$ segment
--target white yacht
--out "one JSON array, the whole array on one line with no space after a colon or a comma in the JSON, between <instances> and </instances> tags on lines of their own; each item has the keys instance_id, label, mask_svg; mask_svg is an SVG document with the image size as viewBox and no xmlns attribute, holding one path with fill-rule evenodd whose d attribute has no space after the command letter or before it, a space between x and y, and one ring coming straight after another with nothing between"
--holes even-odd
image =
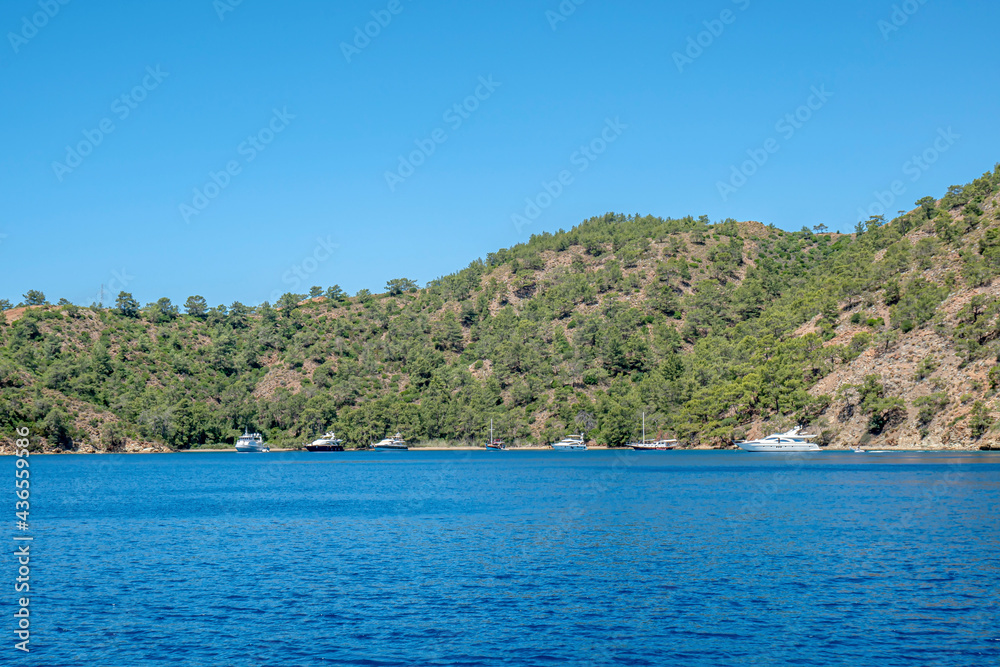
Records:
<instances>
[{"instance_id":1,"label":"white yacht","mask_svg":"<svg viewBox=\"0 0 1000 667\"><path fill-rule=\"evenodd\" d=\"M237 452L248 453L256 453L269 452L269 447L263 441L261 434L257 433L250 433L246 429L244 434L238 438L235 447Z\"/></svg>"},{"instance_id":2,"label":"white yacht","mask_svg":"<svg viewBox=\"0 0 1000 667\"><path fill-rule=\"evenodd\" d=\"M341 439L336 437L335 433L331 431L324 434L309 444L304 446L306 450L312 452L321 452L344 451L343 442Z\"/></svg>"},{"instance_id":3,"label":"white yacht","mask_svg":"<svg viewBox=\"0 0 1000 667\"><path fill-rule=\"evenodd\" d=\"M371 445L371 449L376 450L385 450L389 451L402 450L409 450L405 440L402 438L400 433L396 433L394 436L384 439L377 443Z\"/></svg>"},{"instance_id":4,"label":"white yacht","mask_svg":"<svg viewBox=\"0 0 1000 667\"><path fill-rule=\"evenodd\" d=\"M677 446L677 440L672 439L666 440L647 441L645 437L645 416L643 412L642 419L642 440L638 442L629 443L625 445L639 451L660 451L672 449Z\"/></svg>"},{"instance_id":5,"label":"white yacht","mask_svg":"<svg viewBox=\"0 0 1000 667\"><path fill-rule=\"evenodd\" d=\"M586 450L587 446L585 443L583 434L577 434L573 435L569 435L559 442L549 444L553 450Z\"/></svg>"},{"instance_id":6,"label":"white yacht","mask_svg":"<svg viewBox=\"0 0 1000 667\"><path fill-rule=\"evenodd\" d=\"M753 452L793 452L820 451L820 447L809 439L819 437L815 435L800 433L802 427L798 427L784 433L776 433L760 439L735 443L743 450Z\"/></svg>"}]
</instances>

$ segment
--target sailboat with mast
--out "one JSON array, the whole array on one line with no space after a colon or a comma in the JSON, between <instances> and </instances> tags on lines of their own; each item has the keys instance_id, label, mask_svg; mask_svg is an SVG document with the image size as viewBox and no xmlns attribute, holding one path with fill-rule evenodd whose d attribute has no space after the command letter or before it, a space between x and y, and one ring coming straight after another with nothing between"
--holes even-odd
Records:
<instances>
[{"instance_id":1,"label":"sailboat with mast","mask_svg":"<svg viewBox=\"0 0 1000 667\"><path fill-rule=\"evenodd\" d=\"M645 433L645 414L643 411L642 416L642 438L641 442L634 442L626 445L638 451L663 451L676 448L677 444L677 440L673 439L668 440L664 439L652 441L647 441Z\"/></svg>"},{"instance_id":2,"label":"sailboat with mast","mask_svg":"<svg viewBox=\"0 0 1000 667\"><path fill-rule=\"evenodd\" d=\"M490 427L490 436L489 441L485 443L484 447L489 450L507 450L506 444L502 440L494 438L493 429L493 421L491 418Z\"/></svg>"}]
</instances>

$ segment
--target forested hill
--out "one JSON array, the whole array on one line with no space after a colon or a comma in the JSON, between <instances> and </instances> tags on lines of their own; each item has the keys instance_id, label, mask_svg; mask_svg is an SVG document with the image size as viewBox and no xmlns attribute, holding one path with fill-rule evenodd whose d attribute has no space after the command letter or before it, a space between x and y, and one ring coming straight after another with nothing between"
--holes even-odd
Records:
<instances>
[{"instance_id":1,"label":"forested hill","mask_svg":"<svg viewBox=\"0 0 1000 667\"><path fill-rule=\"evenodd\" d=\"M51 448L125 450L231 441L246 427L261 431L272 444L292 446L332 427L351 445L363 445L398 431L412 441L482 441L492 418L498 436L522 443L544 443L581 430L598 443L621 445L637 436L644 411L648 437L674 435L689 445L728 446L736 439L805 424L822 433L823 443L977 447L994 441L1000 301L994 279L1000 272L1000 166L964 187L952 186L942 199L923 198L912 211L890 221L873 217L852 235L829 234L820 229L789 233L761 223L607 215L493 254L420 289L405 279L391 281L385 294L344 295L338 287L313 291L323 296L285 295L277 305L208 307L197 296L178 309L166 298L142 308L126 293L111 308L48 305L37 291L0 317L0 426L8 448L16 426L27 426Z\"/></svg>"}]
</instances>

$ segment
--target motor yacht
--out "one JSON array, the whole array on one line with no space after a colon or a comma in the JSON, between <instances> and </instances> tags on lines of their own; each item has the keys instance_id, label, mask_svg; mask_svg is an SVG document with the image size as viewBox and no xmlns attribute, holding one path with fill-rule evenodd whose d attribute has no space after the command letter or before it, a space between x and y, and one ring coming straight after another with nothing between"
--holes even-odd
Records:
<instances>
[{"instance_id":1,"label":"motor yacht","mask_svg":"<svg viewBox=\"0 0 1000 667\"><path fill-rule=\"evenodd\" d=\"M773 434L764 438L736 443L742 450L753 452L795 452L820 451L818 444L809 441L819 436L801 433L801 426L786 432Z\"/></svg>"},{"instance_id":2,"label":"motor yacht","mask_svg":"<svg viewBox=\"0 0 1000 667\"><path fill-rule=\"evenodd\" d=\"M312 452L321 452L344 451L343 441L336 437L335 433L331 431L322 435L311 443L305 446L306 450Z\"/></svg>"},{"instance_id":3,"label":"motor yacht","mask_svg":"<svg viewBox=\"0 0 1000 667\"><path fill-rule=\"evenodd\" d=\"M583 434L577 434L573 435L569 435L559 442L549 444L553 450L586 450L587 446L585 443Z\"/></svg>"},{"instance_id":4,"label":"motor yacht","mask_svg":"<svg viewBox=\"0 0 1000 667\"><path fill-rule=\"evenodd\" d=\"M400 433L396 433L395 435L384 439L378 443L372 444L370 448L373 450L390 451L409 450L405 440L402 438Z\"/></svg>"},{"instance_id":5,"label":"motor yacht","mask_svg":"<svg viewBox=\"0 0 1000 667\"><path fill-rule=\"evenodd\" d=\"M246 429L244 434L238 438L235 447L237 452L246 453L262 453L270 451L268 446L263 441L261 434L257 433L250 433Z\"/></svg>"}]
</instances>

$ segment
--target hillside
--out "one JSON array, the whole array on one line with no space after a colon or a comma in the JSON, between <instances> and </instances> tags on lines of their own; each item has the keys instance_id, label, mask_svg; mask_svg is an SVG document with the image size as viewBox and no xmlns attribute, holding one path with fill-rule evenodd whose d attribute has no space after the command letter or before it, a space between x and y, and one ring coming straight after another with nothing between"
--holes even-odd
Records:
<instances>
[{"instance_id":1,"label":"hillside","mask_svg":"<svg viewBox=\"0 0 1000 667\"><path fill-rule=\"evenodd\" d=\"M640 413L647 414L647 434L675 435L690 446L730 446L733 441L802 423L820 431L825 445L981 447L994 444L1000 299L994 279L1000 272L1000 165L966 186L953 186L941 199L923 198L913 210L889 222L873 217L852 235L782 231L762 223L609 214L495 253L418 290L405 280L391 281L387 294L347 296L334 286L322 296L287 295L273 305L204 308L196 297L183 315L167 298L141 308L125 294L113 308L37 305L7 309L0 320L0 447L11 448L13 427L28 425L47 448L113 451L189 447L208 442L232 441L246 425L279 445L294 445L332 427L351 444L366 444L398 430L412 440L480 441L492 417L499 435L510 441L543 443L583 429L596 442L618 446L637 436Z\"/></svg>"}]
</instances>

